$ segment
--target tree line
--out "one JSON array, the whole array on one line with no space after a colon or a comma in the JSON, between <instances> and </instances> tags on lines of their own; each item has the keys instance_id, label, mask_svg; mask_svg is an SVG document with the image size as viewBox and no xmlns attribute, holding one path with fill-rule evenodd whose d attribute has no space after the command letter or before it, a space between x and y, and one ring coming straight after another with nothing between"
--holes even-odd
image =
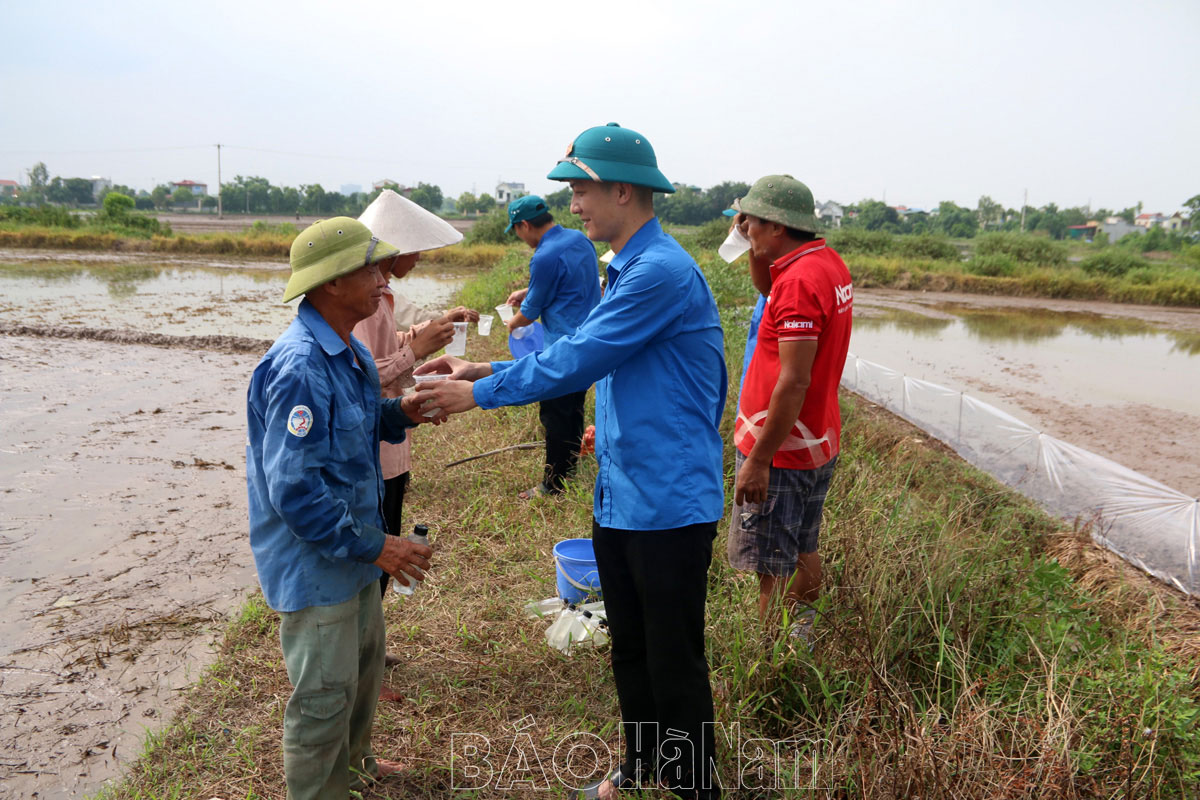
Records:
<instances>
[{"instance_id":1,"label":"tree line","mask_svg":"<svg viewBox=\"0 0 1200 800\"><path fill-rule=\"evenodd\" d=\"M1065 239L1071 227L1116 216L1131 224L1142 211L1142 203L1119 210L1058 207L1054 202L1040 207L1007 208L986 195L980 197L974 210L945 200L933 211L899 209L873 199L843 205L842 226L896 234L928 234L970 239L982 232L1015 232L1038 233L1057 240ZM358 216L386 187L399 191L401 186L389 182L371 192L340 193L325 190L319 183L277 187L264 177L240 175L220 187L223 210L233 213ZM664 223L679 225L701 225L716 219L751 187L748 183L725 181L707 189L685 184L675 184L675 193L655 195L655 211ZM16 198L2 198L3 202L27 205L53 204L78 208L98 205L104 198L95 196L93 181L81 178L50 177L46 165L40 161L29 170L29 186ZM189 187L161 184L149 191L137 191L119 184L108 189L132 198L135 209L163 211L194 207L209 209L217 207L217 198L211 194L195 195ZM446 197L439 186L422 182L408 194L413 201L434 213L488 214L499 206L492 194L464 192L456 198ZM548 205L562 216L569 209L571 190L566 187L545 196ZM1182 203L1190 212L1191 231L1200 231L1200 193Z\"/></svg>"},{"instance_id":2,"label":"tree line","mask_svg":"<svg viewBox=\"0 0 1200 800\"><path fill-rule=\"evenodd\" d=\"M1104 220L1111 217L1117 217L1131 224L1142 211L1142 203L1118 211L1104 208L1092 209L1085 207L1060 208L1053 202L1040 207L1026 206L1020 210L1005 207L984 194L974 210L948 201L940 202L936 211L910 210L902 211L873 199L842 207L847 211L843 226L899 234L939 234L954 238L971 238L982 232L1013 232L1040 233L1057 240L1065 239L1071 226L1085 225L1089 220ZM1196 195L1182 204L1189 210L1193 230L1200 230L1200 195Z\"/></svg>"}]
</instances>

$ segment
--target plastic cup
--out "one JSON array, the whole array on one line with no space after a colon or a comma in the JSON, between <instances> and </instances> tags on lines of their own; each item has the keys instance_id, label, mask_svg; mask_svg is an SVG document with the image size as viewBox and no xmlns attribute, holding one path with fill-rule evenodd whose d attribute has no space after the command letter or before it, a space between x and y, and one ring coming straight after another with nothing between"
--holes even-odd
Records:
<instances>
[{"instance_id":1,"label":"plastic cup","mask_svg":"<svg viewBox=\"0 0 1200 800\"><path fill-rule=\"evenodd\" d=\"M453 322L454 330L453 338L450 343L446 346L445 351L446 355L461 356L465 355L467 331L468 322Z\"/></svg>"},{"instance_id":2,"label":"plastic cup","mask_svg":"<svg viewBox=\"0 0 1200 800\"><path fill-rule=\"evenodd\" d=\"M428 383L440 381L448 379L449 374L426 374L424 375L414 375L412 379L419 385L424 383ZM431 418L440 414L440 408L434 408L427 411L422 412L422 415L427 418ZM411 387L403 391L407 394L415 391L415 387Z\"/></svg>"},{"instance_id":3,"label":"plastic cup","mask_svg":"<svg viewBox=\"0 0 1200 800\"><path fill-rule=\"evenodd\" d=\"M506 304L502 304L495 307L496 311L500 316L502 322L507 323L515 314L515 309L510 305Z\"/></svg>"},{"instance_id":4,"label":"plastic cup","mask_svg":"<svg viewBox=\"0 0 1200 800\"><path fill-rule=\"evenodd\" d=\"M493 315L480 315L478 322L478 334L481 336L486 336L490 335L491 326L494 318Z\"/></svg>"}]
</instances>

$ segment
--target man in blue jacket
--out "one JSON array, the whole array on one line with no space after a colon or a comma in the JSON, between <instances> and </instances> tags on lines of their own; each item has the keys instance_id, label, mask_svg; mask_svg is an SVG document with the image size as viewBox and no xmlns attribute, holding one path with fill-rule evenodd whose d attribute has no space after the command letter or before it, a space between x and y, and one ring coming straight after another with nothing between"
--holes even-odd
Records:
<instances>
[{"instance_id":1,"label":"man in blue jacket","mask_svg":"<svg viewBox=\"0 0 1200 800\"><path fill-rule=\"evenodd\" d=\"M420 372L450 372L453 379L426 385L416 396L449 412L523 404L596 385L596 451L599 467L594 496L593 542L612 636L612 664L622 716L626 752L620 769L589 790L588 796L609 797L619 789L646 785L654 776L681 797L719 797L710 772L714 751L712 698L705 655L704 619L707 579L717 522L723 515L722 441L718 431L727 387L722 331L714 298L697 264L660 226L653 213L653 193L674 191L659 169L653 149L643 135L612 123L583 131L547 177L569 182L573 192L571 211L580 216L589 239L609 243L613 251L605 296L574 334L516 362L470 363L444 356L420 368Z\"/></svg>"},{"instance_id":2,"label":"man in blue jacket","mask_svg":"<svg viewBox=\"0 0 1200 800\"><path fill-rule=\"evenodd\" d=\"M556 224L544 200L535 194L513 200L508 209L510 231L535 251L529 266L529 287L511 293L506 303L520 307L506 325L510 331L527 326L541 316L547 346L563 337L572 335L601 299L595 247L584 234ZM584 429L586 389L542 400L539 405L539 417L546 431L546 456L543 482L519 494L525 500L541 494L561 493L564 478L572 471L577 461Z\"/></svg>"},{"instance_id":3,"label":"man in blue jacket","mask_svg":"<svg viewBox=\"0 0 1200 800\"><path fill-rule=\"evenodd\" d=\"M405 572L420 580L432 550L397 536L386 536L381 510L383 485L378 456L380 439L399 443L421 417L411 401L382 399L372 354L350 334L355 324L373 314L382 297L386 272L398 249L375 238L363 224L344 216L316 223L298 235L291 248L292 273L283 301L305 295L294 321L256 366L248 392L247 474L251 545L265 601L281 615L280 636L287 672L294 689L284 714L284 768L289 798L348 798L350 790L399 767L393 763L373 758L370 737L384 666L384 637L379 580L383 570L391 574Z\"/></svg>"}]
</instances>

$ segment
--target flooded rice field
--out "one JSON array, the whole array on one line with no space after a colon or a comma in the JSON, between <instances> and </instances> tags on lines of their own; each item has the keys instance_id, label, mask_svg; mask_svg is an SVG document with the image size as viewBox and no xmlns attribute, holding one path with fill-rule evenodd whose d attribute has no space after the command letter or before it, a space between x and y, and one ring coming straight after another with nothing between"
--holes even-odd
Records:
<instances>
[{"instance_id":1,"label":"flooded rice field","mask_svg":"<svg viewBox=\"0 0 1200 800\"><path fill-rule=\"evenodd\" d=\"M1200 310L1061 301L865 290L855 293L855 325L850 348L858 356L918 378L970 393L1055 437L1082 446L1194 496L1200 495Z\"/></svg>"},{"instance_id":2,"label":"flooded rice field","mask_svg":"<svg viewBox=\"0 0 1200 800\"><path fill-rule=\"evenodd\" d=\"M0 321L26 325L117 328L177 336L231 335L272 340L291 322L298 300L286 305L280 301L289 273L286 266L262 262L239 264L208 261L130 259L128 254L100 254L105 258L35 254L0 251ZM432 266L421 265L395 287L417 305L438 308L447 305L462 283L463 276L436 272Z\"/></svg>"}]
</instances>

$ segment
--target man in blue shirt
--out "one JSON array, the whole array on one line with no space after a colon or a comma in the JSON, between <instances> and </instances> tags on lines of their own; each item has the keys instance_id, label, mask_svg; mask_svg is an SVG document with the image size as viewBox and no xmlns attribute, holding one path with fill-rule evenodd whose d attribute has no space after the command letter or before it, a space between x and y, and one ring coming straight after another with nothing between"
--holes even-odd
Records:
<instances>
[{"instance_id":1,"label":"man in blue shirt","mask_svg":"<svg viewBox=\"0 0 1200 800\"><path fill-rule=\"evenodd\" d=\"M402 571L418 579L429 564L430 548L386 534L380 508L383 486L378 457L380 439L399 443L420 418L414 402L383 398L371 353L350 335L355 323L372 315L380 302L386 274L398 252L354 219L338 217L314 224L299 235L290 247L292 272L283 301L305 295L296 318L256 366L247 395L247 472L251 545L265 601L281 615L280 638L288 675L294 690L284 713L284 767L289 799L348 797L350 790L398 768L397 764L373 758L370 735L384 667L384 641L381 599L377 584L383 570L394 575Z\"/></svg>"},{"instance_id":2,"label":"man in blue shirt","mask_svg":"<svg viewBox=\"0 0 1200 800\"><path fill-rule=\"evenodd\" d=\"M583 233L556 224L543 199L534 194L514 200L508 207L509 230L535 251L529 267L530 279L528 288L512 292L506 303L521 306L506 325L510 331L526 326L541 316L547 346L563 337L572 335L601 299L595 247ZM542 494L561 493L564 478L575 468L584 429L585 389L542 400L539 405L539 417L546 431L546 458L543 481L536 486L519 494L523 500Z\"/></svg>"},{"instance_id":3,"label":"man in blue shirt","mask_svg":"<svg viewBox=\"0 0 1200 800\"><path fill-rule=\"evenodd\" d=\"M586 797L609 797L619 789L648 784L654 775L681 797L719 797L710 770L714 756L713 709L704 644L704 606L716 522L723 516L722 440L718 433L727 387L722 331L714 298L696 262L661 228L653 212L653 191L670 192L674 189L658 169L653 149L641 134L612 124L583 131L548 177L569 182L573 192L571 211L580 216L589 239L608 242L616 254L609 267L606 295L574 334L516 362L470 363L444 356L418 369L422 372L450 372L453 379L425 385L416 396L449 412L523 404L596 384L596 449L598 469L594 498L593 543L612 636L612 666L621 709L626 752L620 769L587 790Z\"/></svg>"}]
</instances>

